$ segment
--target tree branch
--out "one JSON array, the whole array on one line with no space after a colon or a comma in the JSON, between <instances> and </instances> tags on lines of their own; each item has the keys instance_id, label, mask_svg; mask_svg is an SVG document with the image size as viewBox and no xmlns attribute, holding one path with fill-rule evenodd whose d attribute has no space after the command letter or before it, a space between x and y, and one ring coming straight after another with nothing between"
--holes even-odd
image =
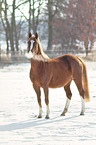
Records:
<instances>
[{"instance_id":1,"label":"tree branch","mask_svg":"<svg viewBox=\"0 0 96 145\"><path fill-rule=\"evenodd\" d=\"M29 1L27 0L26 1L22 3L15 7L15 9L17 9L22 5L27 3Z\"/></svg>"}]
</instances>

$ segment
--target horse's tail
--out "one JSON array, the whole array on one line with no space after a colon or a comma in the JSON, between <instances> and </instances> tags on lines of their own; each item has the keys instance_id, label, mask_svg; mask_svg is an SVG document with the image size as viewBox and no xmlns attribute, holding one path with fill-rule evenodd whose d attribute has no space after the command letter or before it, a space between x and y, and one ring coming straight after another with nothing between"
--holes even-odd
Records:
<instances>
[{"instance_id":1,"label":"horse's tail","mask_svg":"<svg viewBox=\"0 0 96 145\"><path fill-rule=\"evenodd\" d=\"M85 102L89 102L90 101L89 90L88 80L87 71L86 64L82 61L84 60L80 60L82 59L78 57L79 61L82 63L83 67L83 79L82 80L84 92L84 98Z\"/></svg>"}]
</instances>

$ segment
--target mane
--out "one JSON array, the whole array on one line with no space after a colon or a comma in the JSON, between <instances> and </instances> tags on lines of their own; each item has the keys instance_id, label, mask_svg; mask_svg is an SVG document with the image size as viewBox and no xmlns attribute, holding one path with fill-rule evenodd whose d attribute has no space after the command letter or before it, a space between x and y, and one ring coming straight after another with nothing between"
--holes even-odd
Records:
<instances>
[{"instance_id":1,"label":"mane","mask_svg":"<svg viewBox=\"0 0 96 145\"><path fill-rule=\"evenodd\" d=\"M48 61L49 57L44 53L42 48L41 45L39 38L38 38L37 42L38 40L38 54L33 55L31 51L30 51L24 55L29 59L31 59L32 58L36 60L47 61Z\"/></svg>"},{"instance_id":2,"label":"mane","mask_svg":"<svg viewBox=\"0 0 96 145\"><path fill-rule=\"evenodd\" d=\"M41 44L39 38L38 39L38 47L42 57L45 59L49 59L49 58L44 52L41 46Z\"/></svg>"}]
</instances>

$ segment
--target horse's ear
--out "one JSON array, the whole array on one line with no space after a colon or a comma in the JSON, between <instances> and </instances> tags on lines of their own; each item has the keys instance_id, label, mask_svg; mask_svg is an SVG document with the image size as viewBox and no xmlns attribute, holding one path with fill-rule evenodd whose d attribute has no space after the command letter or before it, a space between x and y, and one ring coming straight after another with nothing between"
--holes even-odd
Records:
<instances>
[{"instance_id":1,"label":"horse's ear","mask_svg":"<svg viewBox=\"0 0 96 145\"><path fill-rule=\"evenodd\" d=\"M35 34L35 38L38 39L38 33L36 32Z\"/></svg>"},{"instance_id":2,"label":"horse's ear","mask_svg":"<svg viewBox=\"0 0 96 145\"><path fill-rule=\"evenodd\" d=\"M32 35L31 32L29 32L29 39Z\"/></svg>"}]
</instances>

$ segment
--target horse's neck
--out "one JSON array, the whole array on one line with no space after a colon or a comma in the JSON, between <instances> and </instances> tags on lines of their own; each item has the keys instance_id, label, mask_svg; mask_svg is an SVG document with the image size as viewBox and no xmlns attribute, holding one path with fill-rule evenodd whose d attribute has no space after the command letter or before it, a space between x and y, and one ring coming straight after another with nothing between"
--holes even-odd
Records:
<instances>
[{"instance_id":1,"label":"horse's neck","mask_svg":"<svg viewBox=\"0 0 96 145\"><path fill-rule=\"evenodd\" d=\"M33 60L37 62L38 61L47 61L49 60L45 58L45 56L44 58L42 54L38 55L39 54L35 54L32 59Z\"/></svg>"},{"instance_id":2,"label":"horse's neck","mask_svg":"<svg viewBox=\"0 0 96 145\"><path fill-rule=\"evenodd\" d=\"M37 70L39 62L40 61L35 60L37 59L31 58L31 69L35 71L36 70Z\"/></svg>"},{"instance_id":3,"label":"horse's neck","mask_svg":"<svg viewBox=\"0 0 96 145\"><path fill-rule=\"evenodd\" d=\"M34 55L33 59L32 57L31 60L31 68L33 71L37 71L37 70L42 67L40 67L42 63L43 66L45 62L48 62L48 59L46 59L40 55Z\"/></svg>"},{"instance_id":4,"label":"horse's neck","mask_svg":"<svg viewBox=\"0 0 96 145\"><path fill-rule=\"evenodd\" d=\"M42 50L41 45L38 39L38 54L41 55L42 55Z\"/></svg>"},{"instance_id":5,"label":"horse's neck","mask_svg":"<svg viewBox=\"0 0 96 145\"><path fill-rule=\"evenodd\" d=\"M39 54L45 59L49 59L49 58L43 51L39 40L38 39L38 44Z\"/></svg>"}]
</instances>

